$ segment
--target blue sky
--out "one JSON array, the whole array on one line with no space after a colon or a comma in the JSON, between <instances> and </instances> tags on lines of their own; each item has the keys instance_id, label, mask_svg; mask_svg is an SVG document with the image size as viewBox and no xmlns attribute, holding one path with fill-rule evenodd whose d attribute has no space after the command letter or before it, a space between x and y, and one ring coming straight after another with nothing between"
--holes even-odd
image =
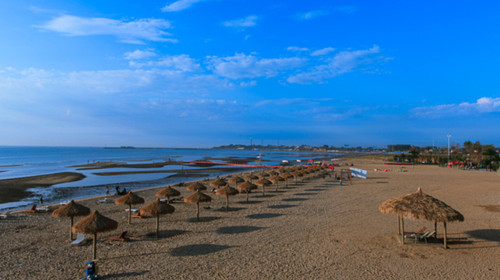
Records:
<instances>
[{"instance_id":1,"label":"blue sky","mask_svg":"<svg viewBox=\"0 0 500 280\"><path fill-rule=\"evenodd\" d=\"M276 144L344 145L384 147L388 144L446 145L448 132L452 142L460 143L469 140L500 145L500 83L498 67L500 63L500 4L495 1L262 1L231 0L128 1L0 1L0 145L21 145L202 147L234 143Z\"/></svg>"}]
</instances>

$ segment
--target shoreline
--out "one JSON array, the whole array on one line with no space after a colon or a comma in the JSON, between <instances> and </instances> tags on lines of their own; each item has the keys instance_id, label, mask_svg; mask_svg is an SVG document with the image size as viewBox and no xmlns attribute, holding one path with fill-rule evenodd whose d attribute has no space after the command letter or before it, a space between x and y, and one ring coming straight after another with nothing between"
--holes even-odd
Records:
<instances>
[{"instance_id":1,"label":"shoreline","mask_svg":"<svg viewBox=\"0 0 500 280\"><path fill-rule=\"evenodd\" d=\"M165 162L158 162L135 164L129 164L122 162L105 161L85 164L71 165L78 170L101 170L117 168L136 168L140 169L155 168L168 165L180 165L191 168L194 167L197 169L153 170L106 172L96 172L91 175L102 176L133 175L163 173L167 174L176 173L159 179L147 180L135 180L123 182L99 184L93 184L74 187L52 188L51 196L44 196L45 203L57 203L63 201L96 195L100 192L99 189L104 189L107 185L111 190L117 186L124 187L130 190L139 190L153 186L173 184L193 178L201 178L213 175L225 176L230 174L252 170L259 170L265 168L270 168L269 166L255 167L237 167L239 166L228 167L210 168L214 166L220 166L217 162L213 163L194 163L186 164L177 161ZM86 178L82 173L73 172L76 179L70 179L66 177L60 176L60 173L55 173L0 180L0 203L17 204L13 206L3 207L1 211L14 211L33 204L37 204L39 195L45 190L63 183L74 182ZM246 164L256 159L252 157L208 157L200 160L215 160L238 164ZM336 154L334 158L354 158L364 154L350 153ZM36 184L27 184L30 178L37 178ZM315 160L330 160L333 158L324 156ZM15 195L10 197L8 189L14 191ZM262 162L270 162L281 163L280 161L264 160ZM82 194L87 191L91 194ZM3 186L10 184L8 188ZM26 191L30 189L37 191Z\"/></svg>"}]
</instances>

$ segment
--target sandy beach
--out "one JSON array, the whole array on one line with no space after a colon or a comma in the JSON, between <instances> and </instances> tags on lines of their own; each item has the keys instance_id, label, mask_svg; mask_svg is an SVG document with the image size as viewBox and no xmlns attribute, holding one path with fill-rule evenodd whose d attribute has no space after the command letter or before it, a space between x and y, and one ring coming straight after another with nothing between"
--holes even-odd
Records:
<instances>
[{"instance_id":1,"label":"sandy beach","mask_svg":"<svg viewBox=\"0 0 500 280\"><path fill-rule=\"evenodd\" d=\"M131 226L127 222L126 206L118 206L113 203L96 203L100 198L81 200L80 203L119 222L118 229L98 235L97 254L99 261L99 273L103 279L432 279L497 279L500 274L500 178L497 172L470 171L432 166L406 166L407 172L398 172L398 167L384 165L381 159L367 157L342 160L354 163L354 167L368 170L368 179L354 179L352 186L345 183L341 186L334 178L310 178L296 184L291 180L288 188L281 187L276 193L273 187L267 188L265 198L259 189L250 194L250 203L246 203L244 193L230 198L232 211L224 211L225 198L209 194L213 199L211 203L202 204L199 223L195 221L195 205L174 202L175 213L160 217L160 239L154 237L155 219L133 219ZM48 213L13 213L6 219L0 219L0 235L1 245L0 279L78 279L84 277L84 264L92 258L92 241L77 247L71 246L68 237L69 219L54 218ZM449 249L443 249L442 244L418 245L401 245L397 238L397 216L392 214L381 214L377 207L385 200L416 191L419 186L424 192L444 201L465 216L465 221L448 224ZM421 220L405 220L406 230L416 231L422 227L433 228L433 222ZM128 231L131 242L110 242L107 237L119 235L123 231ZM154 201L157 188L136 192L148 202ZM190 193L182 187L176 187L185 198ZM391 169L393 172L377 172L373 169ZM442 225L438 225L438 237L442 236Z\"/></svg>"}]
</instances>

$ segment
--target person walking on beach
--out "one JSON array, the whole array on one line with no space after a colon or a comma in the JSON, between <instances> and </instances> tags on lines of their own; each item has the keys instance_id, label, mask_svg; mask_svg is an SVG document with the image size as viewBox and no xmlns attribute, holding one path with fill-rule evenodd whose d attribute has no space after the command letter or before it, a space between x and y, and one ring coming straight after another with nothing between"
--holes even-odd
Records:
<instances>
[{"instance_id":1,"label":"person walking on beach","mask_svg":"<svg viewBox=\"0 0 500 280\"><path fill-rule=\"evenodd\" d=\"M109 195L109 188L110 187L106 186L106 195Z\"/></svg>"},{"instance_id":2,"label":"person walking on beach","mask_svg":"<svg viewBox=\"0 0 500 280\"><path fill-rule=\"evenodd\" d=\"M40 195L40 205L43 205L43 195Z\"/></svg>"}]
</instances>

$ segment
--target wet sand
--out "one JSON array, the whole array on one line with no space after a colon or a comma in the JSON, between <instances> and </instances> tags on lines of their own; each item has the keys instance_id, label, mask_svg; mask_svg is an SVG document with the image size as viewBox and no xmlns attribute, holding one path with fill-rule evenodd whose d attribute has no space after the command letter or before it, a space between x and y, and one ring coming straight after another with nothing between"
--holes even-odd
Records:
<instances>
[{"instance_id":1,"label":"wet sand","mask_svg":"<svg viewBox=\"0 0 500 280\"><path fill-rule=\"evenodd\" d=\"M36 187L47 187L56 184L78 181L86 177L82 174L73 172L62 172L60 173L56 173L44 175L26 177L10 179L6 179L0 180L0 203L4 203L8 202L17 201L21 199L30 195L31 194L25 190Z\"/></svg>"},{"instance_id":2,"label":"wet sand","mask_svg":"<svg viewBox=\"0 0 500 280\"><path fill-rule=\"evenodd\" d=\"M98 204L96 198L80 201L84 205L120 222L117 230L98 235L97 252L102 279L433 279L497 279L500 272L500 213L496 211L500 206L499 173L442 168L434 166L416 166L403 173L392 167L393 172L374 172L373 168L388 169L379 159L352 159L354 167L368 170L368 180L355 179L352 185L341 185L333 178L308 179L275 192L273 187L266 189L267 196L263 197L259 189L250 195L250 203L245 203L245 195L241 194L230 198L232 211L224 211L225 199L211 194L213 202L201 206L201 222L195 222L195 205L174 202L175 214L160 217L160 239L156 240L153 235L155 219L134 219L132 225L127 224L126 206L117 206L112 203ZM1 279L78 279L84 277L84 263L91 258L92 248L91 241L80 247L70 247L68 239L69 220L52 218L49 213L17 213L0 221L1 256L0 275ZM387 199L416 191L419 186L427 193L447 203L465 216L465 222L449 223L448 228L450 240L449 249L443 249L442 244L430 245L401 245L397 238L397 217L391 214L383 215L378 210L378 205ZM405 229L417 231L423 226L433 228L433 222L406 220ZM123 231L128 231L132 240L124 243L108 241L108 237L118 235ZM137 192L149 203L158 189L150 189ZM438 225L438 237L442 237L442 225ZM185 189L178 187L184 197L189 194Z\"/></svg>"}]
</instances>

